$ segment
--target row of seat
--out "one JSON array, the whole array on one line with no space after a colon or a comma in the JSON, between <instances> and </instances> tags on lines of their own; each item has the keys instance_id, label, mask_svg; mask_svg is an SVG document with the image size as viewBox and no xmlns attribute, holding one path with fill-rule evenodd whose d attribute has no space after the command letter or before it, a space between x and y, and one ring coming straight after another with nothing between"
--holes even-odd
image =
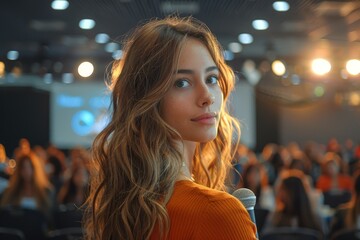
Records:
<instances>
[{"instance_id":1,"label":"row of seat","mask_svg":"<svg viewBox=\"0 0 360 240\"><path fill-rule=\"evenodd\" d=\"M76 239L72 237L81 237L83 231L81 227L82 213L80 209L57 209L49 220L49 216L45 216L41 211L29 209L10 207L0 209L0 239L13 239L36 240L46 240L50 239L54 240L67 239Z\"/></svg>"}]
</instances>

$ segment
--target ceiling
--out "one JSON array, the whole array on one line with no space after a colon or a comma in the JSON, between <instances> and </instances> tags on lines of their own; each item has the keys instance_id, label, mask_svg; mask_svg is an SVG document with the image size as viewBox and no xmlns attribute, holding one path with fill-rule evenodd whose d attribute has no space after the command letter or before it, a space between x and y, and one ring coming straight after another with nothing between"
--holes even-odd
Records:
<instances>
[{"instance_id":1,"label":"ceiling","mask_svg":"<svg viewBox=\"0 0 360 240\"><path fill-rule=\"evenodd\" d=\"M294 62L310 59L316 55L328 58L338 62L348 58L360 58L360 0L286 0L291 5L288 12L277 12L272 8L273 0L186 0L179 1L166 0L73 0L65 11L56 11L51 8L51 0L2 0L0 4L0 61L4 61L8 72L15 66L22 68L23 73L39 75L49 72L53 73L72 72L74 68L81 60L92 60L96 65L94 78L103 79L106 66L112 59L111 53L105 51L105 44L99 44L95 42L95 36L99 33L107 33L113 41L117 41L130 30L137 25L151 18L164 16L176 10L182 15L191 15L205 22L215 34L225 49L230 42L238 41L238 34L245 32L253 34L254 42L248 45L244 45L241 52L235 54L235 59L229 62L234 65L246 59L260 60L264 59L271 60L279 58ZM269 23L269 29L262 31L253 30L251 23L254 19L266 19ZM90 18L96 21L95 27L90 30L83 30L78 27L78 22L84 18ZM15 61L6 60L6 55L9 50L19 50L19 59Z\"/></svg>"}]
</instances>

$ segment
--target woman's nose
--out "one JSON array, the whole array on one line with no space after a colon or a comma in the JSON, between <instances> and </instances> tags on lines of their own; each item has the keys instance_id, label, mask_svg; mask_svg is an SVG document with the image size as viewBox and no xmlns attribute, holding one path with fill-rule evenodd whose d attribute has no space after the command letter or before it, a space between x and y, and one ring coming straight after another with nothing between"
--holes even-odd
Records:
<instances>
[{"instance_id":1,"label":"woman's nose","mask_svg":"<svg viewBox=\"0 0 360 240\"><path fill-rule=\"evenodd\" d=\"M210 92L207 86L205 86L201 93L200 97L199 98L199 104L201 107L208 106L212 105L213 104L215 100L215 96Z\"/></svg>"}]
</instances>

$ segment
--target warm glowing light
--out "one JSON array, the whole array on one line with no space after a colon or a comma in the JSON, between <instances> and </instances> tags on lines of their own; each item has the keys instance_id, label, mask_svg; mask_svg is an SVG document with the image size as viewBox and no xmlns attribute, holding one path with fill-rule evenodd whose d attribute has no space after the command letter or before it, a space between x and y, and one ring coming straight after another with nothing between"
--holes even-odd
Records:
<instances>
[{"instance_id":1,"label":"warm glowing light","mask_svg":"<svg viewBox=\"0 0 360 240\"><path fill-rule=\"evenodd\" d=\"M10 159L8 162L8 166L11 168L15 168L16 166L16 161L14 159Z\"/></svg>"},{"instance_id":2,"label":"warm glowing light","mask_svg":"<svg viewBox=\"0 0 360 240\"><path fill-rule=\"evenodd\" d=\"M272 63L271 68L272 66L272 70L277 76L281 76L285 74L286 70L286 68L283 62L279 60L276 60Z\"/></svg>"},{"instance_id":3,"label":"warm glowing light","mask_svg":"<svg viewBox=\"0 0 360 240\"><path fill-rule=\"evenodd\" d=\"M80 64L78 68L78 72L80 76L84 77L88 77L93 73L94 69L94 67L92 63L88 62L84 62Z\"/></svg>"},{"instance_id":4,"label":"warm glowing light","mask_svg":"<svg viewBox=\"0 0 360 240\"><path fill-rule=\"evenodd\" d=\"M354 75L358 75L360 72L360 60L354 59L349 60L346 64L346 70L347 70L349 74Z\"/></svg>"},{"instance_id":5,"label":"warm glowing light","mask_svg":"<svg viewBox=\"0 0 360 240\"><path fill-rule=\"evenodd\" d=\"M329 61L325 59L319 58L312 61L312 66L311 66L314 73L318 75L324 75L330 72L331 68L331 65Z\"/></svg>"},{"instance_id":6,"label":"warm glowing light","mask_svg":"<svg viewBox=\"0 0 360 240\"><path fill-rule=\"evenodd\" d=\"M357 106L360 105L360 96L358 92L354 92L350 94L349 99L349 104L353 106Z\"/></svg>"},{"instance_id":7,"label":"warm glowing light","mask_svg":"<svg viewBox=\"0 0 360 240\"><path fill-rule=\"evenodd\" d=\"M5 76L5 66L4 62L0 61L0 78L4 76Z\"/></svg>"}]
</instances>

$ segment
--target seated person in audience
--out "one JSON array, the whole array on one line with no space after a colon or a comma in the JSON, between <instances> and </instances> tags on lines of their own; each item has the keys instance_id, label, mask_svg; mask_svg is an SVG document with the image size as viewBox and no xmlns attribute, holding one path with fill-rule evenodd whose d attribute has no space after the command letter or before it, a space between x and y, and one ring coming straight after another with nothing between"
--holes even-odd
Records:
<instances>
[{"instance_id":1,"label":"seated person in audience","mask_svg":"<svg viewBox=\"0 0 360 240\"><path fill-rule=\"evenodd\" d=\"M1 197L0 206L3 207L17 207L41 210L46 216L50 216L54 201L53 200L53 192L52 187L48 180L41 162L32 151L27 153L20 154L16 160L16 168L9 181L9 186L5 190Z\"/></svg>"},{"instance_id":2,"label":"seated person in audience","mask_svg":"<svg viewBox=\"0 0 360 240\"><path fill-rule=\"evenodd\" d=\"M352 181L351 177L342 171L341 170L343 164L341 159L337 153L329 152L324 155L323 161L323 165L322 172L316 183L316 188L321 190L322 192L326 192L333 191L331 192L352 191Z\"/></svg>"},{"instance_id":3,"label":"seated person in audience","mask_svg":"<svg viewBox=\"0 0 360 240\"><path fill-rule=\"evenodd\" d=\"M28 139L24 138L22 138L19 140L19 144L18 146L14 151L14 159L16 159L20 157L21 155L25 154L29 154L31 151L31 145Z\"/></svg>"},{"instance_id":4,"label":"seated person in audience","mask_svg":"<svg viewBox=\"0 0 360 240\"><path fill-rule=\"evenodd\" d=\"M311 176L306 173L306 163L304 159L300 158L295 158L297 159L293 159L289 167L289 169L297 170L301 171L304 175L303 181L305 187L308 194L309 199L312 206L313 210L317 212L317 214L321 215L322 213L321 211L323 206L324 200L323 195L321 190L315 188L313 184L313 180L312 180Z\"/></svg>"},{"instance_id":5,"label":"seated person in audience","mask_svg":"<svg viewBox=\"0 0 360 240\"><path fill-rule=\"evenodd\" d=\"M340 206L336 211L332 219L330 227L329 237L332 237L337 231L345 229L360 229L360 171L358 170L354 175L354 181L351 201L347 203Z\"/></svg>"},{"instance_id":6,"label":"seated person in audience","mask_svg":"<svg viewBox=\"0 0 360 240\"><path fill-rule=\"evenodd\" d=\"M58 203L63 205L67 205L67 207L81 207L84 203L88 195L89 186L88 183L89 178L89 174L85 166L78 165L80 166L75 167L71 169L71 174L70 178L66 181L60 190L58 197Z\"/></svg>"},{"instance_id":7,"label":"seated person in audience","mask_svg":"<svg viewBox=\"0 0 360 240\"><path fill-rule=\"evenodd\" d=\"M239 188L247 188L253 191L257 199L255 207L267 209L272 212L275 208L275 198L274 193L272 187L268 185L268 181L264 167L262 164L255 162L250 162L244 166L244 170L239 184Z\"/></svg>"},{"instance_id":8,"label":"seated person in audience","mask_svg":"<svg viewBox=\"0 0 360 240\"><path fill-rule=\"evenodd\" d=\"M7 161L8 160L7 158L5 149L4 145L0 144L0 195L8 185L9 174L7 168L8 170Z\"/></svg>"},{"instance_id":9,"label":"seated person in audience","mask_svg":"<svg viewBox=\"0 0 360 240\"><path fill-rule=\"evenodd\" d=\"M298 170L285 170L279 177L282 179L279 179L278 186L276 186L276 210L272 213L269 216L264 230L271 228L284 227L296 227L313 229L323 233L323 230L320 217L316 215L311 205L304 183L304 174Z\"/></svg>"}]
</instances>

